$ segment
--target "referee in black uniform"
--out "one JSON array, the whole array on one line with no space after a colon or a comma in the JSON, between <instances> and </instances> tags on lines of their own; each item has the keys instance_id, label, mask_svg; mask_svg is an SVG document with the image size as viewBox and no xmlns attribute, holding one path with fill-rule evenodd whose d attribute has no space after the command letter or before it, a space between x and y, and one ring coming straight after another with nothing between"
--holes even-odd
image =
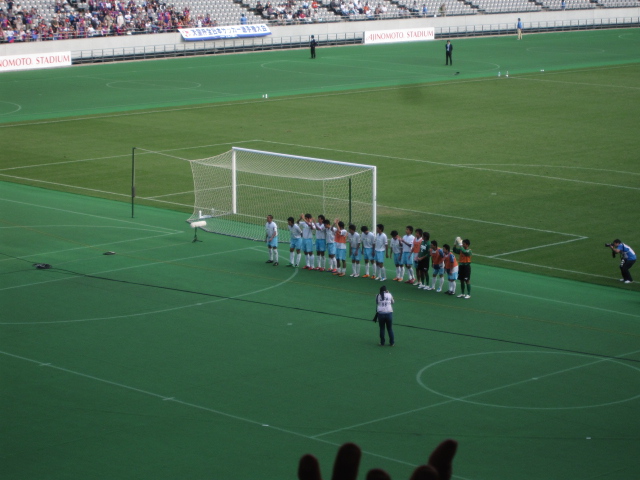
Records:
<instances>
[{"instance_id":1,"label":"referee in black uniform","mask_svg":"<svg viewBox=\"0 0 640 480\"><path fill-rule=\"evenodd\" d=\"M314 35L311 35L310 48L311 54L311 58L314 59L316 58L316 52L315 54L316 47L318 44L319 43L315 40Z\"/></svg>"}]
</instances>

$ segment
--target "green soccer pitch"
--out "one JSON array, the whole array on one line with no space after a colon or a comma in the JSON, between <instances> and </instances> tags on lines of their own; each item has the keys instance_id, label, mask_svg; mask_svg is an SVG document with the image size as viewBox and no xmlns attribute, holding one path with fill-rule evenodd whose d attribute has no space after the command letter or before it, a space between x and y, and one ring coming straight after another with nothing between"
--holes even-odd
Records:
<instances>
[{"instance_id":1,"label":"green soccer pitch","mask_svg":"<svg viewBox=\"0 0 640 480\"><path fill-rule=\"evenodd\" d=\"M0 179L128 201L131 147L161 151L184 158L201 158L226 151L232 145L291 154L378 165L379 219L390 228L402 229L407 223L425 228L443 242L460 235L471 239L477 262L603 284L617 282L617 267L602 244L618 237L632 244L637 234L639 174L637 163L639 116L634 112L640 90L638 56L640 32L636 29L527 36L521 43L510 37L457 40L454 67L444 65L443 42L323 49L316 62L309 61L306 50L90 66L4 75L0 137L3 147ZM158 206L193 205L188 195L176 195L192 190L190 171L178 162L139 162L139 197L163 197Z\"/></svg>"},{"instance_id":2,"label":"green soccer pitch","mask_svg":"<svg viewBox=\"0 0 640 480\"><path fill-rule=\"evenodd\" d=\"M638 283L620 284L617 262L603 245L617 237L639 250L640 169L639 165L640 29L628 29L494 38L454 39L454 66L444 66L444 42L320 48L315 61L303 50L123 63L0 75L0 362L2 426L0 479L294 479L299 456L310 452L319 456L326 479L339 444L352 440L363 447L362 471L379 466L405 479L441 440L453 437L461 443L454 464L454 479L628 479L640 471L637 409L640 390ZM199 243L185 221L193 211L193 182L187 161L227 152L233 146L378 166L378 218L388 232L408 224L426 229L442 244L460 236L471 239L474 255L472 299L464 300L388 281L395 299L396 347L380 348L371 318L379 282L288 268L288 244L280 246L280 267L270 266L263 243L199 232ZM130 200L132 149L136 147L136 211L132 219ZM51 263L52 269L34 269L34 263Z\"/></svg>"}]
</instances>

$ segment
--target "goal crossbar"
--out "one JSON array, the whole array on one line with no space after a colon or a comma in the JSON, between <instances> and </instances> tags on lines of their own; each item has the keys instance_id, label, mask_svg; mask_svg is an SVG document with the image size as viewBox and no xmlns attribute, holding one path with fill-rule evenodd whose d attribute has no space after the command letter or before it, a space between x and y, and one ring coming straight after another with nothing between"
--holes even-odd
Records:
<instances>
[{"instance_id":1,"label":"goal crossbar","mask_svg":"<svg viewBox=\"0 0 640 480\"><path fill-rule=\"evenodd\" d=\"M188 222L207 220L205 231L264 241L264 226L266 215L272 215L279 226L280 241L288 241L287 217L293 217L297 221L300 213L311 213L314 218L321 213L328 219L340 218L346 224L367 225L374 230L376 222L376 166L234 147L229 151L217 156L190 161L194 184L194 210Z\"/></svg>"}]
</instances>

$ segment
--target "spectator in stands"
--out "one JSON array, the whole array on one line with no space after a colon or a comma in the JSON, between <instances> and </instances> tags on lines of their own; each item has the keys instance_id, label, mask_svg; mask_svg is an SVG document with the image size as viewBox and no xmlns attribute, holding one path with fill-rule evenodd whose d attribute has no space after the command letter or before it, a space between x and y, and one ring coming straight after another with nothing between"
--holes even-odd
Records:
<instances>
[{"instance_id":1,"label":"spectator in stands","mask_svg":"<svg viewBox=\"0 0 640 480\"><path fill-rule=\"evenodd\" d=\"M565 0L562 0L561 5L561 9L564 10L566 9L566 4Z\"/></svg>"},{"instance_id":2,"label":"spectator in stands","mask_svg":"<svg viewBox=\"0 0 640 480\"><path fill-rule=\"evenodd\" d=\"M446 4L444 3L442 3L439 8L440 15L444 17L446 17Z\"/></svg>"},{"instance_id":3,"label":"spectator in stands","mask_svg":"<svg viewBox=\"0 0 640 480\"><path fill-rule=\"evenodd\" d=\"M242 13L240 19L240 24L242 25L246 25L247 23L247 19L244 13Z\"/></svg>"},{"instance_id":4,"label":"spectator in stands","mask_svg":"<svg viewBox=\"0 0 640 480\"><path fill-rule=\"evenodd\" d=\"M428 13L428 9L426 4L423 4L421 13L423 17L427 17Z\"/></svg>"}]
</instances>

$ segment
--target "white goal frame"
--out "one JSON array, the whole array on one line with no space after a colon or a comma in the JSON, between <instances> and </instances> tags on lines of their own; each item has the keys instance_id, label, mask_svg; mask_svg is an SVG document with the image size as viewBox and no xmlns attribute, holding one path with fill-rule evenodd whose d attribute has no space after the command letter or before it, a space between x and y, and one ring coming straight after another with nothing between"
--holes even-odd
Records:
<instances>
[{"instance_id":1,"label":"white goal frame","mask_svg":"<svg viewBox=\"0 0 640 480\"><path fill-rule=\"evenodd\" d=\"M272 214L279 228L280 242L289 240L286 218L291 215L297 221L300 213L311 213L314 218L321 213L332 223L337 216L347 224L367 225L374 232L377 219L377 166L233 147L230 151L214 157L190 161L194 183L194 210L187 222L207 221L204 231L264 241L264 225L268 214ZM253 200L246 201L242 192ZM316 191L307 195L305 189Z\"/></svg>"}]
</instances>

